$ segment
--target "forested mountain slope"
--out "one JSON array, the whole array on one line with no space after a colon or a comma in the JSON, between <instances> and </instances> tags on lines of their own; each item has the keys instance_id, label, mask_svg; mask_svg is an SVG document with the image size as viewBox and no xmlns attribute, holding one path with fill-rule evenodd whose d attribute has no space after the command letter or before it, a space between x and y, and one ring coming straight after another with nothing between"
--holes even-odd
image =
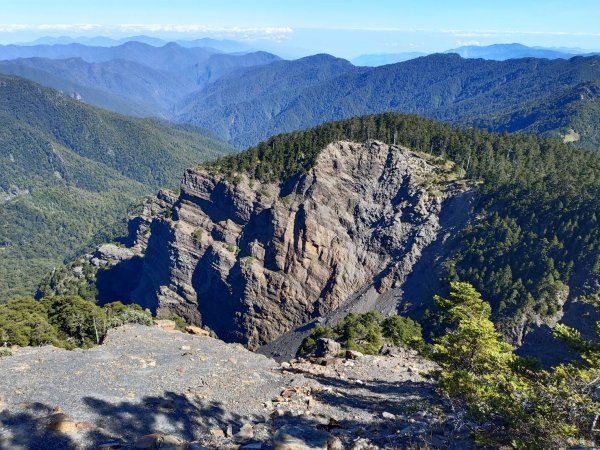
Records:
<instances>
[{"instance_id":1,"label":"forested mountain slope","mask_svg":"<svg viewBox=\"0 0 600 450\"><path fill-rule=\"evenodd\" d=\"M36 284L45 271L95 242L102 235L113 236L115 223L123 221L131 204L139 202L141 197L156 191L159 187L176 185L184 168L201 160L221 155L230 150L226 145L198 129L173 126L153 120L134 119L87 106L58 92L19 78L0 76L0 273L0 300L18 293L33 293Z\"/></svg>"},{"instance_id":2,"label":"forested mountain slope","mask_svg":"<svg viewBox=\"0 0 600 450\"><path fill-rule=\"evenodd\" d=\"M254 144L275 134L316 126L321 123L366 114L392 111L419 114L461 126L514 131L567 139L582 147L599 148L598 123L595 119L598 101L593 86L600 78L600 57L594 56L565 59L527 58L499 61L480 59L465 59L455 54L437 54L379 67L357 67L345 60L326 55L317 55L286 62L269 53L225 54L208 48L184 48L174 42L158 48L134 41L115 47L91 47L78 44L48 46L0 47L0 58L29 57L0 61L0 72L22 76L63 91L85 102L126 114L160 117L209 129L239 148Z\"/></svg>"},{"instance_id":3,"label":"forested mountain slope","mask_svg":"<svg viewBox=\"0 0 600 450\"><path fill-rule=\"evenodd\" d=\"M542 101L532 101L521 106L518 110L507 113L494 113L482 118L474 123L474 125L487 127L497 131L517 131L553 137L562 139L566 142L573 142L585 148L598 148L600 141L600 80L588 81L572 87L567 87L559 89Z\"/></svg>"},{"instance_id":4,"label":"forested mountain slope","mask_svg":"<svg viewBox=\"0 0 600 450\"><path fill-rule=\"evenodd\" d=\"M277 132L288 131L316 124L331 119L331 115L343 108L342 102L330 102L325 99L320 99L314 103L310 103L314 93L323 93L323 87L334 83L344 74L366 73L369 69L356 67L347 61L327 55L316 55L293 61L281 61L260 67L245 69L231 74L215 82L211 86L191 95L175 108L176 120L185 123L202 123L219 135L241 147L252 144ZM353 86L347 85L347 95L354 95ZM334 99L328 95L329 101Z\"/></svg>"},{"instance_id":5,"label":"forested mountain slope","mask_svg":"<svg viewBox=\"0 0 600 450\"><path fill-rule=\"evenodd\" d=\"M600 57L576 57L570 60L522 59L503 61L491 61L479 59L465 59L453 54L437 54L376 68L357 68L321 55L283 63L278 63L234 73L219 80L210 87L192 95L179 106L177 120L209 128L239 147L252 145L274 134L314 126L325 121L341 119L363 114L391 111L416 113L459 125L497 128L499 124L496 118L518 113L542 103L545 108L559 108L557 94L600 79ZM565 119L560 121L542 114L524 126L514 123L513 131L543 130L549 135L566 135L571 127L581 135L582 144L600 147L600 142L595 138L597 125L587 122L581 129L577 117L582 117L578 109L565 111Z\"/></svg>"},{"instance_id":6,"label":"forested mountain slope","mask_svg":"<svg viewBox=\"0 0 600 450\"><path fill-rule=\"evenodd\" d=\"M105 62L91 63L79 58L59 59L37 58L25 58L0 62L0 73L22 77L49 87L63 91L67 95L79 99L83 102L125 114L137 116L150 116L167 118L174 102L197 89L195 82L179 75L152 68L139 63L125 60L113 60Z\"/></svg>"}]
</instances>

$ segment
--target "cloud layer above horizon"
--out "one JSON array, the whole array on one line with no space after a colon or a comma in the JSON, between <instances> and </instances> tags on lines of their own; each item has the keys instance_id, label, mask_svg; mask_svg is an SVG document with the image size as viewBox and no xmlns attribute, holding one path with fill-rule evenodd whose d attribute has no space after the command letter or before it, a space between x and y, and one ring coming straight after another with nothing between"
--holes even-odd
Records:
<instances>
[{"instance_id":1,"label":"cloud layer above horizon","mask_svg":"<svg viewBox=\"0 0 600 450\"><path fill-rule=\"evenodd\" d=\"M420 0L381 0L374 4L361 0L305 0L301 2L286 2L279 0L226 0L219 2L204 0L89 0L84 2L76 0L7 0L0 18L0 43L24 42L47 36L105 36L117 38L141 34L176 40L207 38L269 42L297 55L323 51L348 58L363 53L380 53L414 51L430 52L441 51L468 43L478 45L517 42L532 46L557 47L576 47L600 51L600 30L596 22L600 14L600 3L596 0L505 0L498 2L479 0Z\"/></svg>"}]
</instances>

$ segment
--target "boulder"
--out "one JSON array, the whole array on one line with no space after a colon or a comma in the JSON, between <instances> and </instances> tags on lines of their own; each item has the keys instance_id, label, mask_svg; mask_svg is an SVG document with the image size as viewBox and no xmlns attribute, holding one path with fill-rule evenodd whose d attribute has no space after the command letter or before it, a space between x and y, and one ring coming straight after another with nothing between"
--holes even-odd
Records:
<instances>
[{"instance_id":1,"label":"boulder","mask_svg":"<svg viewBox=\"0 0 600 450\"><path fill-rule=\"evenodd\" d=\"M364 356L363 353L353 350L346 350L345 357L347 359L357 359L363 356Z\"/></svg>"},{"instance_id":2,"label":"boulder","mask_svg":"<svg viewBox=\"0 0 600 450\"><path fill-rule=\"evenodd\" d=\"M248 423L245 423L235 435L236 438L242 440L248 440L253 438L254 436L254 428L252 424Z\"/></svg>"},{"instance_id":3,"label":"boulder","mask_svg":"<svg viewBox=\"0 0 600 450\"><path fill-rule=\"evenodd\" d=\"M210 435L214 437L221 438L225 437L225 432L220 428L213 428L209 430Z\"/></svg>"},{"instance_id":4,"label":"boulder","mask_svg":"<svg viewBox=\"0 0 600 450\"><path fill-rule=\"evenodd\" d=\"M331 435L328 441L328 450L344 450L344 447L342 442L341 439L336 436Z\"/></svg>"},{"instance_id":5,"label":"boulder","mask_svg":"<svg viewBox=\"0 0 600 450\"><path fill-rule=\"evenodd\" d=\"M201 336L206 336L206 337L210 336L210 332L206 330L196 326L190 326L192 325L185 327L186 332L187 332L194 335Z\"/></svg>"},{"instance_id":6,"label":"boulder","mask_svg":"<svg viewBox=\"0 0 600 450\"><path fill-rule=\"evenodd\" d=\"M175 436L169 435L163 437L163 442L160 448L163 450L187 450L189 446L187 442Z\"/></svg>"},{"instance_id":7,"label":"boulder","mask_svg":"<svg viewBox=\"0 0 600 450\"><path fill-rule=\"evenodd\" d=\"M341 344L332 339L328 338L319 338L316 343L315 355L316 357L335 356L341 352L342 350Z\"/></svg>"},{"instance_id":8,"label":"boulder","mask_svg":"<svg viewBox=\"0 0 600 450\"><path fill-rule=\"evenodd\" d=\"M330 437L329 433L322 431L316 429L298 426L284 426L277 431L273 437L272 441L274 450L327 450Z\"/></svg>"},{"instance_id":9,"label":"boulder","mask_svg":"<svg viewBox=\"0 0 600 450\"><path fill-rule=\"evenodd\" d=\"M55 431L62 433L70 433L78 431L77 423L71 420L65 419L67 420L61 420L53 422L54 423L49 424L48 428Z\"/></svg>"},{"instance_id":10,"label":"boulder","mask_svg":"<svg viewBox=\"0 0 600 450\"><path fill-rule=\"evenodd\" d=\"M137 440L134 445L134 449L145 450L153 450L161 447L165 439L159 434L148 434Z\"/></svg>"},{"instance_id":11,"label":"boulder","mask_svg":"<svg viewBox=\"0 0 600 450\"><path fill-rule=\"evenodd\" d=\"M176 325L175 321L166 319L158 319L160 320L155 320L155 326L165 331L175 331L176 329Z\"/></svg>"},{"instance_id":12,"label":"boulder","mask_svg":"<svg viewBox=\"0 0 600 450\"><path fill-rule=\"evenodd\" d=\"M48 428L54 431L62 433L67 433L78 432L78 423L65 414L61 413L57 413L50 416L48 424Z\"/></svg>"}]
</instances>

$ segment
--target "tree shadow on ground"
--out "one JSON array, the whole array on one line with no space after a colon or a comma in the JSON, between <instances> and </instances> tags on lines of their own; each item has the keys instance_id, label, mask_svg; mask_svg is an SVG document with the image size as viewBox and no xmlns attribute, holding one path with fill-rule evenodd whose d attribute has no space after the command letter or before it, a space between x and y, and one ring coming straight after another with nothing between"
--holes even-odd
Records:
<instances>
[{"instance_id":1,"label":"tree shadow on ground","mask_svg":"<svg viewBox=\"0 0 600 450\"><path fill-rule=\"evenodd\" d=\"M449 420L447 414L453 414L452 408L437 394L435 385L425 381L403 381L393 382L376 379L360 381L313 373L297 368L285 369L314 380L326 388L312 392L315 400L345 412L345 416L353 418L325 424L312 418L302 416L290 419L273 418L273 424L275 428L290 420L300 426L324 429L342 435L351 429L355 434L344 442L350 442L363 436L369 436L373 443L385 448L429 449L438 448L466 449L475 448L469 431L465 426L464 417L457 415L455 419Z\"/></svg>"},{"instance_id":2,"label":"tree shadow on ground","mask_svg":"<svg viewBox=\"0 0 600 450\"><path fill-rule=\"evenodd\" d=\"M99 445L115 441L122 443L123 448L130 448L135 441L146 434L155 433L174 436L186 441L200 441L205 448L227 448L248 442L232 436L245 422L254 424L255 431L262 427L250 442L260 442L264 450L272 448L271 436L283 426L297 426L309 433L327 432L340 437L346 447L364 435L374 444L387 448L465 448L473 448L464 431L453 434L444 423L420 424L410 420L410 415L427 407L426 403L437 403L430 384L410 381L398 383L376 380L367 381L358 385L352 381L294 370L299 375L304 375L317 381L326 388L312 391L313 398L343 413L344 420L335 420L322 411L312 415L270 415L243 416L230 412L222 403L208 401L192 392L183 394L171 392L115 403L99 398L85 396L82 400L87 409L84 417L70 417L75 421L88 421L93 427L72 433L59 433L48 428L49 420L56 412L53 408L42 404L17 405L12 411L6 410L0 412L0 449L22 450L65 450L96 449ZM210 431L218 428L227 436L213 436ZM383 417L383 412L395 414L397 419L390 420Z\"/></svg>"},{"instance_id":3,"label":"tree shadow on ground","mask_svg":"<svg viewBox=\"0 0 600 450\"><path fill-rule=\"evenodd\" d=\"M19 405L23 409L17 412L12 412L7 409L0 411L0 449L27 450L44 450L55 449L74 450L78 448L69 435L62 435L48 428L48 420L43 419L51 415L56 412L50 407L41 403L32 403L25 405Z\"/></svg>"},{"instance_id":4,"label":"tree shadow on ground","mask_svg":"<svg viewBox=\"0 0 600 450\"><path fill-rule=\"evenodd\" d=\"M205 402L198 398L192 399L192 397L171 392L167 392L160 396L147 396L139 403L126 401L115 404L102 400L90 397L84 398L84 402L99 418L96 425L114 434L123 436L129 440L151 433L172 434L188 441L196 440L208 433L211 428L219 428L224 430L229 426L241 426L244 421L241 416L227 411L217 402Z\"/></svg>"},{"instance_id":5,"label":"tree shadow on ground","mask_svg":"<svg viewBox=\"0 0 600 450\"><path fill-rule=\"evenodd\" d=\"M74 450L94 448L103 443L114 441L121 442L124 446L132 443L144 435L154 433L173 435L185 441L196 440L210 435L210 429L218 428L225 431L229 426L232 430L250 420L260 420L256 418L245 418L227 411L218 402L204 402L200 399L192 399L188 396L171 392L167 392L159 396L148 396L138 401L124 401L114 404L98 398L84 397L83 402L88 408L90 414L81 430L67 433L58 432L48 427L57 413L52 407L40 403L23 405L18 405L18 411L10 411L6 409L0 412L0 449L22 450ZM71 417L74 422L80 421L81 417Z\"/></svg>"}]
</instances>

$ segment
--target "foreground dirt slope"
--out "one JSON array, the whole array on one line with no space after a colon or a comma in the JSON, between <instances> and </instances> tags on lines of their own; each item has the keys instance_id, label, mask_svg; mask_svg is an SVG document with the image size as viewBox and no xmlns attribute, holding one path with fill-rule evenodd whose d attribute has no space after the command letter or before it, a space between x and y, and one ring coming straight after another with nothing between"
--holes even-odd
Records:
<instances>
[{"instance_id":1,"label":"foreground dirt slope","mask_svg":"<svg viewBox=\"0 0 600 450\"><path fill-rule=\"evenodd\" d=\"M469 445L465 437L467 430L460 414L450 413L435 393L435 386L420 375L434 366L408 350L397 349L395 356L362 356L355 360L331 357L316 364L302 359L281 364L248 351L236 344L227 344L215 339L164 331L155 327L126 326L111 331L104 345L86 351L66 351L50 347L20 349L13 356L0 359L0 449L87 449L114 442L113 448L133 448L143 435L156 432L166 448L276 448L297 436L301 443L311 442L314 448L393 448L411 443L436 448L465 448Z\"/></svg>"}]
</instances>

